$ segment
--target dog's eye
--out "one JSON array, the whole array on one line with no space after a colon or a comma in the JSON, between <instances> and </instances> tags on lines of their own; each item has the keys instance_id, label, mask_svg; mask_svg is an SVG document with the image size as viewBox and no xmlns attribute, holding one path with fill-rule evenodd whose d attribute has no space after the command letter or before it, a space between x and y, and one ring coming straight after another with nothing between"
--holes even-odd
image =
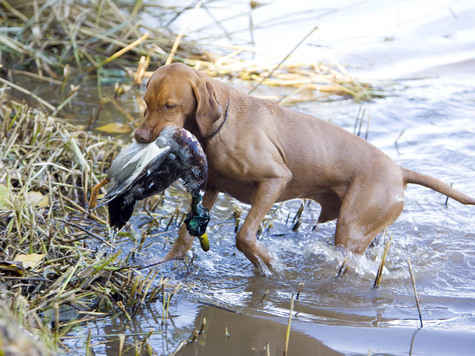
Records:
<instances>
[{"instance_id":1,"label":"dog's eye","mask_svg":"<svg viewBox=\"0 0 475 356\"><path fill-rule=\"evenodd\" d=\"M166 103L166 108L171 109L176 107L177 106L176 104Z\"/></svg>"}]
</instances>

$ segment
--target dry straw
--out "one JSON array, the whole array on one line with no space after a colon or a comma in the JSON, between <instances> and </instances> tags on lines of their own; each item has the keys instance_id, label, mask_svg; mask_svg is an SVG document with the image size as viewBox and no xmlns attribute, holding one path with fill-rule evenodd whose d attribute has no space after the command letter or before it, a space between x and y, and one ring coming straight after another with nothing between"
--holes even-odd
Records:
<instances>
[{"instance_id":1,"label":"dry straw","mask_svg":"<svg viewBox=\"0 0 475 356\"><path fill-rule=\"evenodd\" d=\"M43 322L52 321L52 334L58 342L74 325L116 313L122 313L130 317L146 304L153 303L164 294L169 296L164 315L168 315L169 302L177 292L180 285L170 284L157 268L150 268L149 273L144 275L134 269L128 262L130 255L122 252L118 243L115 252L94 230L105 232L105 217L93 215L88 220L85 214L86 193L91 185L104 175L102 161L110 162L120 147L120 143L115 140L95 136L61 120L52 118L37 110L2 97L0 101L0 201L0 298L14 311L20 310L15 305L22 301L22 315L34 320L36 328L30 328L35 334L44 329ZM92 312L85 319L82 315L86 312Z\"/></svg>"},{"instance_id":2,"label":"dry straw","mask_svg":"<svg viewBox=\"0 0 475 356\"><path fill-rule=\"evenodd\" d=\"M8 0L1 0L0 14L9 30L0 34L0 46L4 67L9 70L24 71L30 75L34 72L40 78L55 78L62 75L72 77L71 72L80 73L95 71L100 75L104 75L104 68L129 72L136 82L149 77L153 71L147 71L148 63L163 64L174 59L204 71L211 76L241 79L250 83L254 89L261 85L282 87L287 89L286 94L271 99L286 105L317 99L324 95L350 96L358 100L365 100L377 94L370 85L356 81L340 63L302 62L288 56L271 63L257 63L252 60L245 60L243 56L250 48L230 46L219 49L220 55L204 50L201 45L187 38L187 21L182 27L182 31L176 36L162 26L151 27L142 18L148 7L138 0L134 6L118 8L112 0L67 1L63 0L37 0L33 2L12 2ZM162 16L175 18L182 14L180 9L163 7L154 10ZM188 18L201 6L206 8L206 4L198 3ZM306 37L295 41L297 48Z\"/></svg>"},{"instance_id":3,"label":"dry straw","mask_svg":"<svg viewBox=\"0 0 475 356\"><path fill-rule=\"evenodd\" d=\"M9 66L36 72L54 78L68 64L75 69L81 71L105 65L112 61L117 65L129 66L131 62L136 63L137 59L148 54L159 60L166 60L173 42L173 37L168 30L161 27L150 28L142 24L143 6L142 1L137 1L134 7L121 6L120 10L113 0L99 0L77 1L53 0L18 1L2 0L0 11L1 20L10 31L0 32L0 46L2 50L3 60ZM189 42L183 40L181 48L176 49L179 57L190 57L203 55ZM173 13L174 9L163 9L164 12Z\"/></svg>"}]
</instances>

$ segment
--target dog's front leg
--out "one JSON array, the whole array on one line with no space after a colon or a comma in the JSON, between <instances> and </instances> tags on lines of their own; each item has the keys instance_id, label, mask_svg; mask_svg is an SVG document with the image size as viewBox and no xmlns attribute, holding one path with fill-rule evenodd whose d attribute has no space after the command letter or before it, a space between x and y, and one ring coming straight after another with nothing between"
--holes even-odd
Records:
<instances>
[{"instance_id":1,"label":"dog's front leg","mask_svg":"<svg viewBox=\"0 0 475 356\"><path fill-rule=\"evenodd\" d=\"M251 208L242 226L236 236L236 246L258 269L262 269L261 261L267 265L272 270L271 257L266 248L257 242L256 234L261 223L273 205L277 200L290 180L290 173L284 177L267 179L258 184L253 199Z\"/></svg>"},{"instance_id":2,"label":"dog's front leg","mask_svg":"<svg viewBox=\"0 0 475 356\"><path fill-rule=\"evenodd\" d=\"M191 249L194 240L194 236L190 235L184 223L179 230L178 237L171 249L167 254L163 260L168 260L173 258L182 257ZM203 197L203 206L210 210L214 204L218 195L219 191L213 188L207 187L207 188Z\"/></svg>"}]
</instances>

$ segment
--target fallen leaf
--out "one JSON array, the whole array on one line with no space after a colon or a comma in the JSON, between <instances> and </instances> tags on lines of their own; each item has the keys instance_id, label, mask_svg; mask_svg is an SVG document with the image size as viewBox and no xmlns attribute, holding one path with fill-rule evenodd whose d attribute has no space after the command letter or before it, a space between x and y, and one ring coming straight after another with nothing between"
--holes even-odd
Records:
<instances>
[{"instance_id":1,"label":"fallen leaf","mask_svg":"<svg viewBox=\"0 0 475 356\"><path fill-rule=\"evenodd\" d=\"M24 268L33 268L37 266L43 259L45 256L45 254L41 254L33 253L34 254L23 255L25 254L20 254L15 257L14 261L18 261L23 263Z\"/></svg>"},{"instance_id":2,"label":"fallen leaf","mask_svg":"<svg viewBox=\"0 0 475 356\"><path fill-rule=\"evenodd\" d=\"M41 208L46 207L49 205L49 200L47 195L43 195L41 192L35 191L31 191L27 193L26 199L28 203L34 206L37 206Z\"/></svg>"},{"instance_id":3,"label":"fallen leaf","mask_svg":"<svg viewBox=\"0 0 475 356\"><path fill-rule=\"evenodd\" d=\"M131 130L130 126L126 124L118 123L110 123L96 128L96 130L103 132L109 133L122 134L130 132Z\"/></svg>"}]
</instances>

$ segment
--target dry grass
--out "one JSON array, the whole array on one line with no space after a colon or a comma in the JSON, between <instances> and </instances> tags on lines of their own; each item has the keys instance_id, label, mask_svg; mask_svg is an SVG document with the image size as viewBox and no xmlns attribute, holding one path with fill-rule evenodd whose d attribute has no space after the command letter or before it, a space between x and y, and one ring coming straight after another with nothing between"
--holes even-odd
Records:
<instances>
[{"instance_id":1,"label":"dry grass","mask_svg":"<svg viewBox=\"0 0 475 356\"><path fill-rule=\"evenodd\" d=\"M158 268L149 268L147 274L131 267L130 257L141 250L144 241L137 242L130 251L123 252L117 248L112 250L109 243L93 232L95 227L101 231L105 230L105 216L91 216L95 221L86 218L85 211L88 188L98 180L97 176L103 175L110 161L120 148L120 141L94 136L77 127L46 115L39 111L1 97L0 102L0 197L0 297L16 316L33 321L28 323L35 334L44 329L43 323L50 325L53 338L61 345L60 339L76 324L117 313L123 313L128 318L145 305L164 297L167 306L179 287L171 283L160 274ZM5 321L1 313L0 329L6 332ZM165 321L167 311L164 306Z\"/></svg>"},{"instance_id":2,"label":"dry grass","mask_svg":"<svg viewBox=\"0 0 475 356\"><path fill-rule=\"evenodd\" d=\"M2 53L2 60L8 69L12 68L37 72L53 78L62 73L67 64L81 72L98 67L107 63L107 59L115 53L143 36L145 32L149 33L148 38L114 61L114 66L127 66L131 63L137 63L141 55L149 55L156 59L163 61L167 58L175 36L165 29L158 27L152 29L141 24L143 6L141 1L129 2L129 6L110 0L97 0L79 1L51 0L19 1L1 0L0 16L8 31L0 33L0 46ZM188 58L198 57L202 55L193 44L183 41L176 55ZM162 10L169 13L176 10Z\"/></svg>"},{"instance_id":3,"label":"dry grass","mask_svg":"<svg viewBox=\"0 0 475 356\"><path fill-rule=\"evenodd\" d=\"M95 72L99 75L118 69L134 78L134 83L141 83L143 78L151 75L151 71L146 71L151 63L161 65L172 59L200 69L212 76L238 79L251 82L253 86L259 84L286 88L286 95L272 99L283 104L292 104L304 101L317 100L323 96L334 95L352 97L356 100L365 100L377 95L371 85L356 81L339 63L299 63L286 57L278 65L274 63L264 64L242 59L248 48L231 47L223 50L227 55L206 52L200 44L186 39L186 33L174 34L158 25L152 28L144 20L144 6L141 1L129 2L129 6L121 5L120 10L113 0L89 0L84 2L59 0L14 1L1 0L0 16L8 27L8 31L0 32L1 62L4 70L33 72L41 77L66 79L74 74ZM167 18L179 16L183 10L158 6L154 13Z\"/></svg>"},{"instance_id":4,"label":"dry grass","mask_svg":"<svg viewBox=\"0 0 475 356\"><path fill-rule=\"evenodd\" d=\"M21 355L38 356L45 356L54 354L55 346L51 337L49 337L49 332L35 316L34 314L26 312L25 307L29 303L21 296L17 296L13 305L9 305L4 301L0 299L0 354L7 356ZM34 337L31 332L34 331Z\"/></svg>"}]
</instances>

